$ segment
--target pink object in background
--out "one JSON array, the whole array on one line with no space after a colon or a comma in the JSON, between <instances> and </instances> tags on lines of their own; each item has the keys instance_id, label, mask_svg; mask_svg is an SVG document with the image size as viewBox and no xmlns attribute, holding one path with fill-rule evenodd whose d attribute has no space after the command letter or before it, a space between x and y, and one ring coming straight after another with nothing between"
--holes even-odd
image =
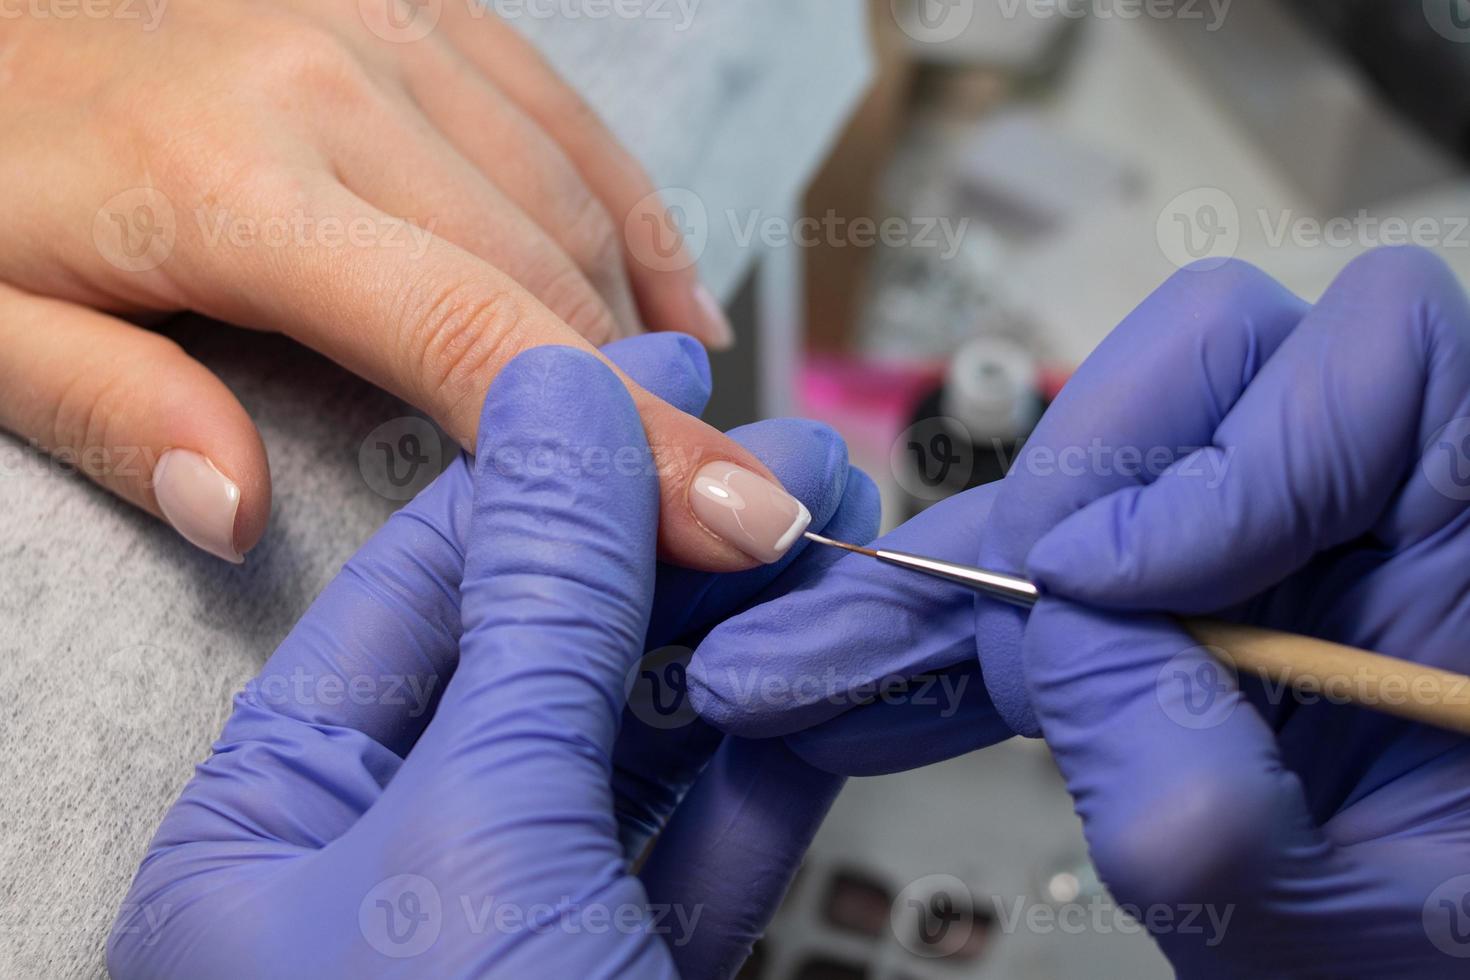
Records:
<instances>
[{"instance_id":1,"label":"pink object in background","mask_svg":"<svg viewBox=\"0 0 1470 980\"><path fill-rule=\"evenodd\" d=\"M816 355L808 358L799 372L798 398L801 414L832 426L846 439L853 459L886 459L892 442L908 425L916 405L942 382L947 367L942 361L913 364L891 364L831 355Z\"/></svg>"}]
</instances>

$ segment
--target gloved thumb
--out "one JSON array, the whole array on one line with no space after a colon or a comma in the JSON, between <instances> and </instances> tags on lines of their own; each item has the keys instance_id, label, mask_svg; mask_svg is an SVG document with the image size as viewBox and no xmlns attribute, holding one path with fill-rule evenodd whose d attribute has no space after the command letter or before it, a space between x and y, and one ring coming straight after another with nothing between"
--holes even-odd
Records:
<instances>
[{"instance_id":1,"label":"gloved thumb","mask_svg":"<svg viewBox=\"0 0 1470 980\"><path fill-rule=\"evenodd\" d=\"M475 498L467 539L461 610L463 629L459 664L429 727L404 769L434 774L431 792L450 824L462 819L478 829L474 838L503 866L517 863L516 853L548 872L546 855L504 838L560 826L565 848L557 851L569 880L594 880L619 862L607 774L624 700L625 677L642 651L654 579L659 486L642 423L622 382L597 357L568 348L547 346L522 353L497 377L486 400L474 468Z\"/></svg>"}]
</instances>

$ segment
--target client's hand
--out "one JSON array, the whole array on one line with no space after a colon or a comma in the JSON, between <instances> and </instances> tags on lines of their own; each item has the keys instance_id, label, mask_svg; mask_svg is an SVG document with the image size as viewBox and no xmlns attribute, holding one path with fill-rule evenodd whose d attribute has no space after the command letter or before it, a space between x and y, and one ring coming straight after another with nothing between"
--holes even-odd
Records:
<instances>
[{"instance_id":1,"label":"client's hand","mask_svg":"<svg viewBox=\"0 0 1470 980\"><path fill-rule=\"evenodd\" d=\"M86 4L15 3L0 16L0 369L0 427L66 457L108 490L169 522L197 546L235 561L262 536L271 508L266 454L251 420L225 384L174 344L134 323L188 310L241 326L287 334L427 412L467 449L474 446L486 386L517 352L544 343L592 348L645 329L687 332L715 346L729 344L729 327L693 268L648 176L580 98L487 3L394 0L91 0ZM661 554L691 567L730 571L762 560L695 517L687 495L701 464L728 460L770 476L740 448L634 385L631 389L662 467Z\"/></svg>"}]
</instances>

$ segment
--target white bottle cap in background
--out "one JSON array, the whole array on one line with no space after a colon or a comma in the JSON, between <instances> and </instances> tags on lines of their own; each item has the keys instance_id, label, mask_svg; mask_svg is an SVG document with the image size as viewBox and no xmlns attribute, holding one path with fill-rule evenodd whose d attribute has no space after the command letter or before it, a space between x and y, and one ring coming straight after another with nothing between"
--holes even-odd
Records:
<instances>
[{"instance_id":1,"label":"white bottle cap in background","mask_svg":"<svg viewBox=\"0 0 1470 980\"><path fill-rule=\"evenodd\" d=\"M964 423L974 440L981 444L994 440L1007 443L1019 441L1028 435L1040 417L1042 404L1036 358L1016 341L999 337L980 337L966 344L952 360L942 400L942 413Z\"/></svg>"}]
</instances>

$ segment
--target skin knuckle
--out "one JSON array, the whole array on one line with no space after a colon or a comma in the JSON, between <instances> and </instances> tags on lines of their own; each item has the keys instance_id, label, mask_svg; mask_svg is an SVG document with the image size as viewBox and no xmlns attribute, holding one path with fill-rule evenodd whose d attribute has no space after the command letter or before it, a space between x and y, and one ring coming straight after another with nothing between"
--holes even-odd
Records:
<instances>
[{"instance_id":1,"label":"skin knuckle","mask_svg":"<svg viewBox=\"0 0 1470 980\"><path fill-rule=\"evenodd\" d=\"M689 433L676 426L665 428L668 418L659 408L644 413L650 452L655 462L662 485L666 487L686 487L694 478L695 473L706 463L714 460L715 456L708 447L698 443L691 444L688 440Z\"/></svg>"},{"instance_id":2,"label":"skin knuckle","mask_svg":"<svg viewBox=\"0 0 1470 980\"><path fill-rule=\"evenodd\" d=\"M230 174L221 176L212 183L212 196L219 203L243 214L266 216L294 213L308 213L315 210L317 183L304 172L293 168L283 168L268 160L247 162Z\"/></svg>"},{"instance_id":3,"label":"skin knuckle","mask_svg":"<svg viewBox=\"0 0 1470 980\"><path fill-rule=\"evenodd\" d=\"M75 453L78 465L92 478L102 479L111 475L107 454L92 452L117 446L117 421L138 413L140 398L147 398L146 389L138 386L133 373L125 363L108 372L79 371L62 390L52 406L48 429L50 449L69 449ZM161 363L182 351L174 341L157 334L139 338L139 348L130 360L137 358L146 364Z\"/></svg>"},{"instance_id":4,"label":"skin knuckle","mask_svg":"<svg viewBox=\"0 0 1470 980\"><path fill-rule=\"evenodd\" d=\"M361 103L373 93L374 87L368 71L346 42L330 32L302 20L281 19L258 31L242 46L240 71L246 82L245 89L261 93L281 107L298 104L304 92L312 102L342 107Z\"/></svg>"},{"instance_id":5,"label":"skin knuckle","mask_svg":"<svg viewBox=\"0 0 1470 980\"><path fill-rule=\"evenodd\" d=\"M611 313L602 298L577 268L567 268L552 275L538 294L544 304L592 345L600 347L618 337L618 329Z\"/></svg>"},{"instance_id":6,"label":"skin knuckle","mask_svg":"<svg viewBox=\"0 0 1470 980\"><path fill-rule=\"evenodd\" d=\"M404 363L412 364L414 376L409 382L412 389L418 390L424 404L443 404L455 418L467 402L477 402L494 373L513 355L526 313L523 300L505 291L478 285L457 285L425 294L427 299L410 301L400 322L407 324L402 343L405 352Z\"/></svg>"},{"instance_id":7,"label":"skin knuckle","mask_svg":"<svg viewBox=\"0 0 1470 980\"><path fill-rule=\"evenodd\" d=\"M52 406L51 417L46 430L49 435L48 448L54 450L58 448L82 449L99 419L103 417L99 405L105 392L105 383L103 390L85 384L79 376L64 388Z\"/></svg>"},{"instance_id":8,"label":"skin knuckle","mask_svg":"<svg viewBox=\"0 0 1470 980\"><path fill-rule=\"evenodd\" d=\"M594 281L613 282L623 275L622 250L617 228L611 216L598 200L584 192L582 200L578 201L568 233L568 239L573 257L577 263Z\"/></svg>"},{"instance_id":9,"label":"skin knuckle","mask_svg":"<svg viewBox=\"0 0 1470 980\"><path fill-rule=\"evenodd\" d=\"M590 103L574 93L568 92L562 102L561 111L570 128L587 140L611 141L611 135L603 119Z\"/></svg>"}]
</instances>

